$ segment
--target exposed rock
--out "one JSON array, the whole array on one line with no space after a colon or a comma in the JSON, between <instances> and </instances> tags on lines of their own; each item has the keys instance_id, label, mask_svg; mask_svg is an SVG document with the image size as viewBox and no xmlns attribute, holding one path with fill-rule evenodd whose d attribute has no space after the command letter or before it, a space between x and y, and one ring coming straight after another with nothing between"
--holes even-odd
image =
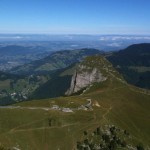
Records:
<instances>
[{"instance_id":1,"label":"exposed rock","mask_svg":"<svg viewBox=\"0 0 150 150\"><path fill-rule=\"evenodd\" d=\"M79 91L87 87L92 84L92 83L105 81L108 78L104 76L103 76L102 72L99 70L101 69L99 69L95 67L95 68L84 65L79 65L74 74L71 81L71 85L67 92L64 94L69 95L70 95Z\"/></svg>"}]
</instances>

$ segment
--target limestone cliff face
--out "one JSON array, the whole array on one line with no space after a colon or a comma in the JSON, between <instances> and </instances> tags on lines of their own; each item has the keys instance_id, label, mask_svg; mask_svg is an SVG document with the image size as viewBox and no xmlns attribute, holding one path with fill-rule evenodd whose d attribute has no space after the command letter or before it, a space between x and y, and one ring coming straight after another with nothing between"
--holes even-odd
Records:
<instances>
[{"instance_id":1,"label":"limestone cliff face","mask_svg":"<svg viewBox=\"0 0 150 150\"><path fill-rule=\"evenodd\" d=\"M66 91L66 95L70 95L79 91L83 89L84 88L85 88L93 83L97 82L101 82L107 79L107 77L103 76L103 75L99 69L95 67L89 67L85 65L79 65L74 74L71 81L71 85L67 92Z\"/></svg>"}]
</instances>

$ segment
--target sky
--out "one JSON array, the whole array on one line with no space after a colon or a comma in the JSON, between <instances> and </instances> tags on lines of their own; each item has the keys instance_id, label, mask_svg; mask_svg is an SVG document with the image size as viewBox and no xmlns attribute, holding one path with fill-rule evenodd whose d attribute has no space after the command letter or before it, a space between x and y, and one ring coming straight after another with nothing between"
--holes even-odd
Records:
<instances>
[{"instance_id":1,"label":"sky","mask_svg":"<svg viewBox=\"0 0 150 150\"><path fill-rule=\"evenodd\" d=\"M52 34L150 34L150 0L0 0L0 33L19 33Z\"/></svg>"}]
</instances>

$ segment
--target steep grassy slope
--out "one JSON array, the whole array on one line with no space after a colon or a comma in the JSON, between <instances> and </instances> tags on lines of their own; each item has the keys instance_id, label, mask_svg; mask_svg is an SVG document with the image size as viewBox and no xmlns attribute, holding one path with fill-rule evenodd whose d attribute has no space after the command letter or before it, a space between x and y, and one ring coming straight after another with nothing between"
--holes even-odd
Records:
<instances>
[{"instance_id":1,"label":"steep grassy slope","mask_svg":"<svg viewBox=\"0 0 150 150\"><path fill-rule=\"evenodd\" d=\"M54 98L53 99L37 100L19 103L14 106L19 106L21 107L0 108L0 142L6 147L17 147L21 149L35 150L39 150L43 149L47 150L51 149L56 150L67 150L76 149L77 141L81 141L85 138L84 131L87 131L88 134L92 133L95 129L100 126L102 127L106 125L114 125L118 127L122 130L127 130L130 134L130 144L134 147L140 143L142 143L146 149L150 146L150 132L149 128L150 124L150 95L149 91L137 88L128 84L114 72L109 71L108 74L108 78L104 82L98 83L93 84L84 94L75 96ZM87 99L92 99L92 109L86 110L79 110L75 108L80 108L81 105L85 105L88 103ZM73 110L73 112L64 112L60 110L49 110L54 105L58 105L60 108L67 107Z\"/></svg>"},{"instance_id":2,"label":"steep grassy slope","mask_svg":"<svg viewBox=\"0 0 150 150\"><path fill-rule=\"evenodd\" d=\"M72 65L64 69L62 69L51 75L51 79L49 80L38 88L31 94L30 99L39 99L48 98L57 97L65 95L65 93L67 90L69 88L72 76L76 68L77 64L72 64Z\"/></svg>"},{"instance_id":3,"label":"steep grassy slope","mask_svg":"<svg viewBox=\"0 0 150 150\"><path fill-rule=\"evenodd\" d=\"M146 88L150 88L150 50L150 43L144 43L142 44L138 44L132 45L123 50L117 51L119 52L114 52L112 55L107 57L107 58L122 75L123 73L124 78L130 83L140 87Z\"/></svg>"},{"instance_id":4,"label":"steep grassy slope","mask_svg":"<svg viewBox=\"0 0 150 150\"><path fill-rule=\"evenodd\" d=\"M91 55L93 55L101 53L103 53L98 50L94 49L81 49L77 50L67 50L56 52L48 56L47 57L40 60L34 61L28 64L15 68L11 70L12 73L21 74L30 74L45 73L59 69L61 69L66 67L72 64L80 61L85 57Z\"/></svg>"}]
</instances>

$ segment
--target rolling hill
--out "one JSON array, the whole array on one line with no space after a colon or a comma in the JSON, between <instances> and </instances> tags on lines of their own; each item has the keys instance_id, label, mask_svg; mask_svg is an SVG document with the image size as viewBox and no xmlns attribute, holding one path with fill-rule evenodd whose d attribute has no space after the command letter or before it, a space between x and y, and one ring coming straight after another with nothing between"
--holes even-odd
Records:
<instances>
[{"instance_id":1,"label":"rolling hill","mask_svg":"<svg viewBox=\"0 0 150 150\"><path fill-rule=\"evenodd\" d=\"M15 68L11 70L11 73L20 74L27 74L25 75L37 74L53 72L59 69L61 69L69 66L74 63L81 61L84 57L97 54L104 53L100 51L95 49L80 49L78 50L67 50L55 52L45 58L35 61L32 62L28 64L21 66Z\"/></svg>"},{"instance_id":2,"label":"rolling hill","mask_svg":"<svg viewBox=\"0 0 150 150\"><path fill-rule=\"evenodd\" d=\"M111 126L116 128L120 136L120 140L124 139L125 144L117 145L116 149L138 149L140 144L145 149L149 149L150 145L150 132L149 128L150 124L150 95L149 91L132 86L126 83L122 77L112 66L106 59L98 56L87 57L81 64L85 67L80 68L78 73L81 75L77 77L79 79L85 72L91 74L93 69L96 68L108 79L98 82L92 82L86 89L86 90L79 95L39 100L35 100L31 101L18 103L12 106L0 108L0 142L2 146L8 148L33 150L34 149L39 150L43 149L64 150L78 149L79 143L86 142L82 145L82 149L86 147L88 138L88 144L97 143L97 137L102 143L102 147L106 148L114 138L106 143L101 139L105 136L111 138L110 131ZM95 129L99 129L103 132L98 135ZM93 138L91 140L91 134Z\"/></svg>"}]
</instances>

